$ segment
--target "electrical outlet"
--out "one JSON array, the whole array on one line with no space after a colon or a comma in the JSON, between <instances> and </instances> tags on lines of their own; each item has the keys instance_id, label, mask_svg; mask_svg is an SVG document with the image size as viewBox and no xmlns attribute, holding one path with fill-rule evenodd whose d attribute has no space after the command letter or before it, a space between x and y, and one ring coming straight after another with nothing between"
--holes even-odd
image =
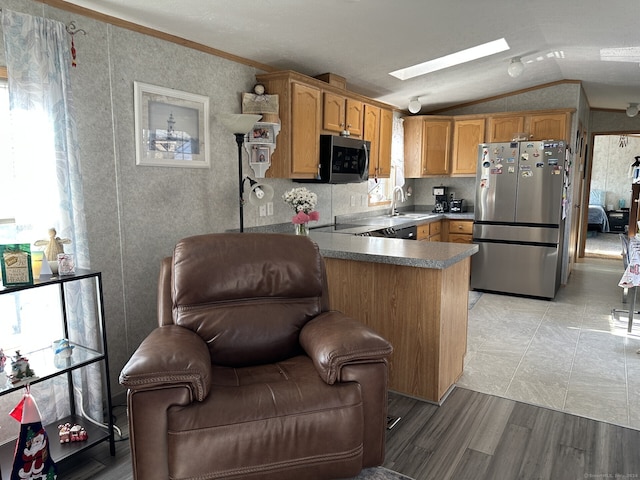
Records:
<instances>
[{"instance_id":1,"label":"electrical outlet","mask_svg":"<svg viewBox=\"0 0 640 480\"><path fill-rule=\"evenodd\" d=\"M450 197L451 199L455 199L456 198L455 194L456 193L452 191L451 193L450 191Z\"/></svg>"},{"instance_id":2,"label":"electrical outlet","mask_svg":"<svg viewBox=\"0 0 640 480\"><path fill-rule=\"evenodd\" d=\"M350 205L353 207L357 206L356 205L355 195L351 195L350 198Z\"/></svg>"},{"instance_id":3,"label":"electrical outlet","mask_svg":"<svg viewBox=\"0 0 640 480\"><path fill-rule=\"evenodd\" d=\"M273 202L268 202L266 206L267 208L267 214L268 216L272 216L274 214L273 207Z\"/></svg>"},{"instance_id":4,"label":"electrical outlet","mask_svg":"<svg viewBox=\"0 0 640 480\"><path fill-rule=\"evenodd\" d=\"M266 216L267 211L266 206L267 205L261 205L259 208L259 216L262 217Z\"/></svg>"}]
</instances>

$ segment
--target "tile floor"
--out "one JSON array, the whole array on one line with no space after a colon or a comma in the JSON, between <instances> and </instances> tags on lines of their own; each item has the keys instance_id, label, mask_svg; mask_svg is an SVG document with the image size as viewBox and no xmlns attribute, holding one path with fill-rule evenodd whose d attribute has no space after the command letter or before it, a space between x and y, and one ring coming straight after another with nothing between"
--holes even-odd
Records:
<instances>
[{"instance_id":1,"label":"tile floor","mask_svg":"<svg viewBox=\"0 0 640 480\"><path fill-rule=\"evenodd\" d=\"M611 308L626 308L622 303L622 290L617 284L622 274L622 261L615 259L587 258L575 266L566 287L562 285L554 301L531 299L484 293L469 313L468 346L464 372L457 385L467 388L619 425L640 429L640 354L636 353L640 347L640 314L631 333L627 333L627 318L624 313L616 321L611 314Z\"/></svg>"}]
</instances>

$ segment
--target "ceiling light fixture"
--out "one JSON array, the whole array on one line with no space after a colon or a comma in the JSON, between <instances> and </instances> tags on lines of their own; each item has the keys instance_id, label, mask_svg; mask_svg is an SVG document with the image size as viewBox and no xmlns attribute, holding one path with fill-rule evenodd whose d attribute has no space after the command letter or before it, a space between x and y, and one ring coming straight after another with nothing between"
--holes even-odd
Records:
<instances>
[{"instance_id":1,"label":"ceiling light fixture","mask_svg":"<svg viewBox=\"0 0 640 480\"><path fill-rule=\"evenodd\" d=\"M421 109L422 106L420 100L419 102L419 98L414 98L409 102L408 107L409 112L413 114L418 113Z\"/></svg>"},{"instance_id":2,"label":"ceiling light fixture","mask_svg":"<svg viewBox=\"0 0 640 480\"><path fill-rule=\"evenodd\" d=\"M629 117L635 117L639 112L638 104L636 103L630 103L628 108L626 110L626 115Z\"/></svg>"},{"instance_id":3,"label":"ceiling light fixture","mask_svg":"<svg viewBox=\"0 0 640 480\"><path fill-rule=\"evenodd\" d=\"M522 62L520 57L513 57L508 67L508 74L513 78L519 77L523 72L525 67Z\"/></svg>"},{"instance_id":4,"label":"ceiling light fixture","mask_svg":"<svg viewBox=\"0 0 640 480\"><path fill-rule=\"evenodd\" d=\"M389 74L401 80L405 80L433 72L495 54L504 51L509 50L509 46L505 39L496 40L457 52L432 60L391 72Z\"/></svg>"}]
</instances>

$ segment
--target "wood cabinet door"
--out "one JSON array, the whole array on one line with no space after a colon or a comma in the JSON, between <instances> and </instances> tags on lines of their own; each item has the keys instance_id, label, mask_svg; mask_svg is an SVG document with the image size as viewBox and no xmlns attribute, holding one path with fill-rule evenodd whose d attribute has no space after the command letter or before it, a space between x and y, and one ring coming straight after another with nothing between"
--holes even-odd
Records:
<instances>
[{"instance_id":1,"label":"wood cabinet door","mask_svg":"<svg viewBox=\"0 0 640 480\"><path fill-rule=\"evenodd\" d=\"M514 138L514 134L524 131L524 116L501 116L497 117L489 117L489 133L487 141L490 142L509 142Z\"/></svg>"},{"instance_id":2,"label":"wood cabinet door","mask_svg":"<svg viewBox=\"0 0 640 480\"><path fill-rule=\"evenodd\" d=\"M417 235L416 239L419 241L425 241L429 240L430 234L430 226L427 222L427 224L418 225L417 228Z\"/></svg>"},{"instance_id":3,"label":"wood cabinet door","mask_svg":"<svg viewBox=\"0 0 640 480\"><path fill-rule=\"evenodd\" d=\"M339 133L343 131L345 127L345 97L329 92L324 92L323 97L323 129L334 132Z\"/></svg>"},{"instance_id":4,"label":"wood cabinet door","mask_svg":"<svg viewBox=\"0 0 640 480\"><path fill-rule=\"evenodd\" d=\"M371 142L370 146L369 169L369 176L372 178L378 176L379 146L380 114L380 109L381 108L366 104L364 106L364 127L363 138Z\"/></svg>"},{"instance_id":5,"label":"wood cabinet door","mask_svg":"<svg viewBox=\"0 0 640 480\"><path fill-rule=\"evenodd\" d=\"M423 147L424 161L422 167L423 175L441 175L449 173L450 141L451 121L425 121L423 125Z\"/></svg>"},{"instance_id":6,"label":"wood cabinet door","mask_svg":"<svg viewBox=\"0 0 640 480\"><path fill-rule=\"evenodd\" d=\"M350 133L351 135L361 137L363 129L363 102L348 98L346 100L346 128Z\"/></svg>"},{"instance_id":7,"label":"wood cabinet door","mask_svg":"<svg viewBox=\"0 0 640 480\"><path fill-rule=\"evenodd\" d=\"M471 235L473 230L473 221L469 220L449 220L449 234L462 234Z\"/></svg>"},{"instance_id":8,"label":"wood cabinet door","mask_svg":"<svg viewBox=\"0 0 640 480\"><path fill-rule=\"evenodd\" d=\"M528 132L529 130L531 140L567 140L566 123L567 125L567 114L556 114L548 115L530 115L528 118Z\"/></svg>"},{"instance_id":9,"label":"wood cabinet door","mask_svg":"<svg viewBox=\"0 0 640 480\"><path fill-rule=\"evenodd\" d=\"M312 178L318 174L319 158L319 137L321 121L321 90L299 83L293 82L291 86L291 175L295 178Z\"/></svg>"},{"instance_id":10,"label":"wood cabinet door","mask_svg":"<svg viewBox=\"0 0 640 480\"><path fill-rule=\"evenodd\" d=\"M381 108L380 113L379 148L378 171L378 177L390 178L391 162L392 132L393 130L393 111Z\"/></svg>"},{"instance_id":11,"label":"wood cabinet door","mask_svg":"<svg viewBox=\"0 0 640 480\"><path fill-rule=\"evenodd\" d=\"M422 173L423 149L422 145L423 131L423 122L422 118L416 117L404 117L404 174L405 178L417 178L421 177Z\"/></svg>"},{"instance_id":12,"label":"wood cabinet door","mask_svg":"<svg viewBox=\"0 0 640 480\"><path fill-rule=\"evenodd\" d=\"M469 244L473 243L472 237L471 235L463 234L455 234L451 233L448 238L448 242L453 243L458 243Z\"/></svg>"},{"instance_id":13,"label":"wood cabinet door","mask_svg":"<svg viewBox=\"0 0 640 480\"><path fill-rule=\"evenodd\" d=\"M452 174L467 175L475 175L476 171L478 155L478 145L484 142L485 134L485 118L478 119L460 120L454 122Z\"/></svg>"}]
</instances>

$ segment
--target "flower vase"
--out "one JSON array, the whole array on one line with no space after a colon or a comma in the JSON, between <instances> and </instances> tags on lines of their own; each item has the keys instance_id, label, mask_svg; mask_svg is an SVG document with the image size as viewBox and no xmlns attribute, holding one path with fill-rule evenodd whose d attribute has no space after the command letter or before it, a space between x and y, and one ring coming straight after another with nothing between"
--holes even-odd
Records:
<instances>
[{"instance_id":1,"label":"flower vase","mask_svg":"<svg viewBox=\"0 0 640 480\"><path fill-rule=\"evenodd\" d=\"M298 224L294 224L295 226L295 231L296 235L301 235L308 236L309 234L309 228L307 223L302 223Z\"/></svg>"}]
</instances>

